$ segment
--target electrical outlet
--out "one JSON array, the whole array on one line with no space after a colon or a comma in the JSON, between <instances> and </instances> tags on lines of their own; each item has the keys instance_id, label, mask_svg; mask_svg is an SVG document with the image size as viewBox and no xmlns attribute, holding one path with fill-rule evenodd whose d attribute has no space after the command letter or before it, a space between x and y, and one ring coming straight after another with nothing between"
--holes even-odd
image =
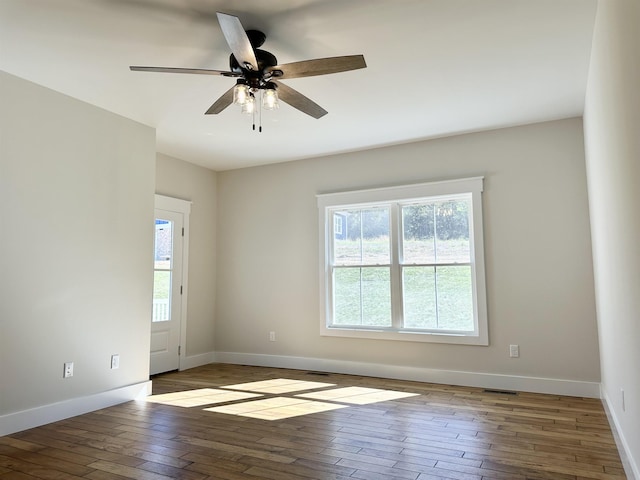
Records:
<instances>
[{"instance_id":1,"label":"electrical outlet","mask_svg":"<svg viewBox=\"0 0 640 480\"><path fill-rule=\"evenodd\" d=\"M115 354L111 356L111 369L118 369L119 367L119 354Z\"/></svg>"},{"instance_id":2,"label":"electrical outlet","mask_svg":"<svg viewBox=\"0 0 640 480\"><path fill-rule=\"evenodd\" d=\"M621 404L623 413L625 411L626 411L625 397L625 393L624 389L621 389Z\"/></svg>"},{"instance_id":3,"label":"electrical outlet","mask_svg":"<svg viewBox=\"0 0 640 480\"><path fill-rule=\"evenodd\" d=\"M271 331L270 333L269 331L269 339L271 342L275 342L276 340L276 336L275 331Z\"/></svg>"},{"instance_id":4,"label":"electrical outlet","mask_svg":"<svg viewBox=\"0 0 640 480\"><path fill-rule=\"evenodd\" d=\"M73 362L66 362L65 364L64 362L63 378L68 378L73 376L73 372L74 364Z\"/></svg>"},{"instance_id":5,"label":"electrical outlet","mask_svg":"<svg viewBox=\"0 0 640 480\"><path fill-rule=\"evenodd\" d=\"M519 345L510 345L509 348L510 357L513 358L518 358L519 356Z\"/></svg>"}]
</instances>

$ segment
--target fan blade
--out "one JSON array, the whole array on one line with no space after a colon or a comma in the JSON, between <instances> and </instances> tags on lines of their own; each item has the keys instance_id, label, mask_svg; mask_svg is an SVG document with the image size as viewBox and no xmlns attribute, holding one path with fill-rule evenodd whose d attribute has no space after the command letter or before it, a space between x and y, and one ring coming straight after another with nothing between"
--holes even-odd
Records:
<instances>
[{"instance_id":1,"label":"fan blade","mask_svg":"<svg viewBox=\"0 0 640 480\"><path fill-rule=\"evenodd\" d=\"M218 20L224 36L235 58L241 67L254 71L258 71L258 65L253 48L245 31L238 17L231 15L217 12Z\"/></svg>"},{"instance_id":2,"label":"fan blade","mask_svg":"<svg viewBox=\"0 0 640 480\"><path fill-rule=\"evenodd\" d=\"M314 118L318 119L327 114L328 112L311 100L302 94L290 87L280 82L274 81L277 86L277 90L278 98L288 104L304 113L308 114Z\"/></svg>"},{"instance_id":3,"label":"fan blade","mask_svg":"<svg viewBox=\"0 0 640 480\"><path fill-rule=\"evenodd\" d=\"M233 103L233 94L234 86L222 95L205 113L205 115L210 114L217 114L222 112L226 108Z\"/></svg>"},{"instance_id":4,"label":"fan blade","mask_svg":"<svg viewBox=\"0 0 640 480\"><path fill-rule=\"evenodd\" d=\"M268 71L280 70L284 73L278 77L283 79L304 77L322 75L348 71L367 67L363 55L352 55L309 60L296 62L270 67Z\"/></svg>"},{"instance_id":5,"label":"fan blade","mask_svg":"<svg viewBox=\"0 0 640 480\"><path fill-rule=\"evenodd\" d=\"M237 74L230 71L203 69L185 68L163 67L132 66L129 66L131 71L153 72L166 73L176 73L193 74L216 75L227 76L231 77L240 76L240 74Z\"/></svg>"}]
</instances>

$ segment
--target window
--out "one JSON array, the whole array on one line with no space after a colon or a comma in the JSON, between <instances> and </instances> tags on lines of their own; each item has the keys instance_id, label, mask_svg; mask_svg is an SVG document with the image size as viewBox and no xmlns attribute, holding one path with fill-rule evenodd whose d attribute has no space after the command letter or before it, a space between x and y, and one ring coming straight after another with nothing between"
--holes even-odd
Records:
<instances>
[{"instance_id":1,"label":"window","mask_svg":"<svg viewBox=\"0 0 640 480\"><path fill-rule=\"evenodd\" d=\"M321 335L328 335L401 340L488 345L484 271L481 197L483 178L466 179L378 189L318 195L321 231Z\"/></svg>"}]
</instances>

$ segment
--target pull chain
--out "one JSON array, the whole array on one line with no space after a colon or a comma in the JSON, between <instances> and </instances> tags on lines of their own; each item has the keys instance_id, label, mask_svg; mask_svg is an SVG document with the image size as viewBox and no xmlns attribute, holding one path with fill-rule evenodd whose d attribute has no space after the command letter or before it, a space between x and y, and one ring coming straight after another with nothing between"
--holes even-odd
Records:
<instances>
[{"instance_id":1,"label":"pull chain","mask_svg":"<svg viewBox=\"0 0 640 480\"><path fill-rule=\"evenodd\" d=\"M260 103L258 108L260 109L259 112L259 133L263 132L262 131L262 109L264 92L265 91L261 90L261 96Z\"/></svg>"}]
</instances>

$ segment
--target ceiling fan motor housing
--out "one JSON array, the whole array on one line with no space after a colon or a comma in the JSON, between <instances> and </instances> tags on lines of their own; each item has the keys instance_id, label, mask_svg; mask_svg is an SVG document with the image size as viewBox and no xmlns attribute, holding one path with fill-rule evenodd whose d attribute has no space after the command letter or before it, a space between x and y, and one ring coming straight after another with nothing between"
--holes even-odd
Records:
<instances>
[{"instance_id":1,"label":"ceiling fan motor housing","mask_svg":"<svg viewBox=\"0 0 640 480\"><path fill-rule=\"evenodd\" d=\"M257 48L263 44L266 38L265 34L256 30L247 30L246 32L254 51L255 57L257 62L258 70L256 71L242 67L232 53L229 59L230 69L232 72L243 76L247 84L252 88L264 88L266 83L272 76L271 72L267 73L266 68L274 67L278 64L277 59L273 54L265 50Z\"/></svg>"}]
</instances>

